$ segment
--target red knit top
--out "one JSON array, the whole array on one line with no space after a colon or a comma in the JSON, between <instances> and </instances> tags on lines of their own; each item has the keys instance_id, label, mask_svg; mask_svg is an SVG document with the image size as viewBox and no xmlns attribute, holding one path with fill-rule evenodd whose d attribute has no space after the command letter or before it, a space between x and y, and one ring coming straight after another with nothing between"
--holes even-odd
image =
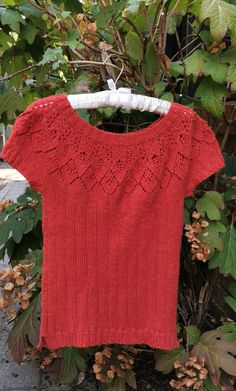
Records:
<instances>
[{"instance_id":1,"label":"red knit top","mask_svg":"<svg viewBox=\"0 0 236 391\"><path fill-rule=\"evenodd\" d=\"M184 197L192 195L196 185L225 166L215 134L205 121L191 109L178 103L172 103L169 112L145 128L128 133L116 133L99 129L83 120L71 106L66 93L36 100L18 117L0 156L26 177L32 189L41 191L43 208L42 223L44 243L43 249L42 292L40 335L37 347L59 348L65 346L81 347L112 343L125 344L146 344L153 348L171 349L179 346L176 327L177 315L177 304L180 252L183 224Z\"/></svg>"}]
</instances>

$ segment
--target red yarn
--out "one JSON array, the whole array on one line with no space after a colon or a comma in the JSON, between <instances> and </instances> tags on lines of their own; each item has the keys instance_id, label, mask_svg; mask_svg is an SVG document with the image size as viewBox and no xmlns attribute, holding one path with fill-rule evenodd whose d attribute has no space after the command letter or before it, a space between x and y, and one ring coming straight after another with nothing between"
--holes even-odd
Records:
<instances>
[{"instance_id":1,"label":"red yarn","mask_svg":"<svg viewBox=\"0 0 236 391\"><path fill-rule=\"evenodd\" d=\"M191 109L177 103L172 103L169 113L158 119L146 128L129 133L114 133L99 129L83 120L70 105L65 93L36 100L18 117L0 156L25 176L31 187L42 193L44 253L42 273L42 297L40 337L37 347L59 348L65 346L75 346L82 347L110 343L133 344L147 344L153 348L171 349L179 346L176 329L177 303L180 252L183 224L183 205L185 196L191 196L196 185L225 166L223 157L213 131L204 120Z\"/></svg>"}]
</instances>

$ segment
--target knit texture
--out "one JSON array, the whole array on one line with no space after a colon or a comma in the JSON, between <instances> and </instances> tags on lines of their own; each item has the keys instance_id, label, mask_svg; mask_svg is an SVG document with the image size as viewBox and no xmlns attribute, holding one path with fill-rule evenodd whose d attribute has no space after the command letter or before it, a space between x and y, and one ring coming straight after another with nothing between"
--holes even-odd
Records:
<instances>
[{"instance_id":1,"label":"knit texture","mask_svg":"<svg viewBox=\"0 0 236 391\"><path fill-rule=\"evenodd\" d=\"M184 198L193 194L195 186L226 165L214 133L210 126L189 107L173 102L167 114L159 118L146 128L127 133L116 133L99 129L83 120L71 106L65 93L36 100L18 116L0 156L25 177L32 188L41 192L43 209L42 222L44 243L43 250L41 322L38 349L46 346L51 349L66 346L83 347L109 343L132 344L146 344L154 348L171 349L179 346L176 327L177 315L177 302L180 256L183 221Z\"/></svg>"}]
</instances>

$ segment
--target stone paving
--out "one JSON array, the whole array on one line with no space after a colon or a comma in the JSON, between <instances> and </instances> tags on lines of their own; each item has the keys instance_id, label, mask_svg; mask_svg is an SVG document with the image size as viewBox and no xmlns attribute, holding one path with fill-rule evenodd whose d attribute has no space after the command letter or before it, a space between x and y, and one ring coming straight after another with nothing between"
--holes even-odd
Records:
<instances>
[{"instance_id":1,"label":"stone paving","mask_svg":"<svg viewBox=\"0 0 236 391\"><path fill-rule=\"evenodd\" d=\"M25 361L20 365L13 360L7 349L7 337L12 326L8 322L6 314L0 312L0 391L26 391L35 390L39 391L43 390L48 391L55 391L84 390L93 391L98 390L97 386L91 378L89 382L85 378L80 385L75 386L61 385L56 379L40 370L37 365L30 361ZM23 193L28 183L22 175L6 163L0 162L0 201L8 198L16 201L17 197ZM0 262L0 270L4 267L9 266L7 258Z\"/></svg>"}]
</instances>

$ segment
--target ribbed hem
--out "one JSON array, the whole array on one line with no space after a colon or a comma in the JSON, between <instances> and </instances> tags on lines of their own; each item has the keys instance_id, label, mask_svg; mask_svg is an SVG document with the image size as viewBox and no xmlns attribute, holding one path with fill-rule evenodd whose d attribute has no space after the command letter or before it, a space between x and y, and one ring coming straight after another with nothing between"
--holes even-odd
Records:
<instances>
[{"instance_id":1,"label":"ribbed hem","mask_svg":"<svg viewBox=\"0 0 236 391\"><path fill-rule=\"evenodd\" d=\"M175 333L164 335L150 329L139 330L135 329L124 330L102 329L103 330L89 331L79 331L75 334L63 333L58 333L51 335L41 335L36 349L40 349L43 347L47 347L50 349L58 349L66 346L83 347L110 344L114 343L119 344L146 344L153 348L157 348L167 350L178 348L180 344Z\"/></svg>"}]
</instances>

